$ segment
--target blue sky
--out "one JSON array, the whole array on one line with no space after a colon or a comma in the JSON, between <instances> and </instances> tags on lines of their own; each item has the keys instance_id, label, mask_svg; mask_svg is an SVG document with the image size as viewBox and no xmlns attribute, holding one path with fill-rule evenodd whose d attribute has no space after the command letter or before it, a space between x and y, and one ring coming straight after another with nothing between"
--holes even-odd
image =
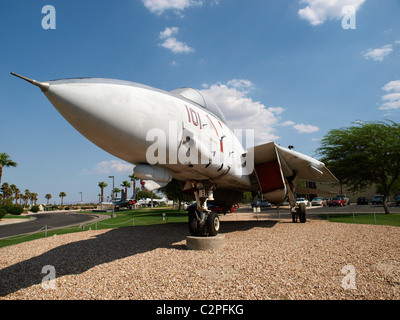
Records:
<instances>
[{"instance_id":1,"label":"blue sky","mask_svg":"<svg viewBox=\"0 0 400 320\"><path fill-rule=\"evenodd\" d=\"M105 181L109 185L106 192L110 193L112 182L107 176L114 175L116 187L132 173L132 167L95 146L76 131L58 114L39 89L9 75L11 71L42 81L61 78L82 77L113 78L137 82L167 90L188 86L207 91L220 104L231 128L254 129L258 144L273 140L283 146L294 145L297 151L313 156L321 138L331 129L348 126L357 120L369 121L389 119L400 122L400 2L396 0L304 0L282 1L250 0L137 0L115 1L16 0L0 2L0 32L1 36L0 65L0 126L1 130L0 151L8 153L18 164L18 168L4 168L2 182L15 183L20 190L28 189L39 194L39 202L45 203L45 193L53 194L52 202L60 203L59 192L67 192L66 202L79 202L82 191L84 202L95 201L99 192L98 181ZM43 29L42 20L48 13L41 13L45 4L55 7L55 29ZM343 16L342 7L352 5L354 15ZM355 29L344 29L341 23L355 22Z\"/></svg>"}]
</instances>

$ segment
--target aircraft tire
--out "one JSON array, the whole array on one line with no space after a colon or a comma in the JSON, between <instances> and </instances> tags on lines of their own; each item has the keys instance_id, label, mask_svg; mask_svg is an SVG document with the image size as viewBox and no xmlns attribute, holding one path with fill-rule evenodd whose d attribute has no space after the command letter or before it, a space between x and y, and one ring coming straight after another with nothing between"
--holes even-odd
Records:
<instances>
[{"instance_id":1,"label":"aircraft tire","mask_svg":"<svg viewBox=\"0 0 400 320\"><path fill-rule=\"evenodd\" d=\"M208 215L206 224L207 228L208 235L212 236L216 236L218 233L220 229L220 223L219 218L217 213L213 212L212 212Z\"/></svg>"},{"instance_id":2,"label":"aircraft tire","mask_svg":"<svg viewBox=\"0 0 400 320\"><path fill-rule=\"evenodd\" d=\"M305 223L306 221L306 205L304 203L300 203L299 208L299 217L300 223Z\"/></svg>"}]
</instances>

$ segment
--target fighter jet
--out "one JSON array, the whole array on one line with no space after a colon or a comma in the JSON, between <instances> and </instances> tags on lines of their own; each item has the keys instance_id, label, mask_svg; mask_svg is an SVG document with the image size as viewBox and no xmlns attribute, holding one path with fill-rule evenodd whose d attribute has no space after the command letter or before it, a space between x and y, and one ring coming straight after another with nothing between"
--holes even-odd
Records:
<instances>
[{"instance_id":1,"label":"fighter jet","mask_svg":"<svg viewBox=\"0 0 400 320\"><path fill-rule=\"evenodd\" d=\"M225 212L241 200L244 191L261 192L265 200L277 205L289 200L294 221L306 222L305 206L296 206L296 186L299 179L324 182L338 182L322 162L298 152L284 148L272 142L257 146L243 148L242 142L228 126L221 110L209 95L192 88L182 88L169 92L141 84L121 80L97 78L80 78L56 80L41 82L12 73L38 87L64 118L85 137L108 153L135 165L134 172L147 190L155 190L164 186L173 179L180 182L184 191L193 194L197 204L189 209L189 230L192 235L201 236L216 236L221 229L218 214L208 209L207 202L222 207Z\"/></svg>"},{"instance_id":2,"label":"fighter jet","mask_svg":"<svg viewBox=\"0 0 400 320\"><path fill-rule=\"evenodd\" d=\"M131 209L135 205L137 200L135 199L136 197L136 193L133 194L130 199L127 199L127 197L124 191L121 191L121 196L120 198L116 198L111 201L101 203L102 205L113 206L117 212L120 208L124 208Z\"/></svg>"}]
</instances>

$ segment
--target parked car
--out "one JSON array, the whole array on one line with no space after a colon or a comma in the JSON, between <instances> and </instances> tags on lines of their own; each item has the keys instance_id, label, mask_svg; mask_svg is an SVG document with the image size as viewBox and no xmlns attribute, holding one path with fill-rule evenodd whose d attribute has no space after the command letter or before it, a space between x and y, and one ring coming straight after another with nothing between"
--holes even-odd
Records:
<instances>
[{"instance_id":1,"label":"parked car","mask_svg":"<svg viewBox=\"0 0 400 320\"><path fill-rule=\"evenodd\" d=\"M344 199L345 203L345 205L350 205L350 200L347 196L343 194L340 194L335 197L342 197Z\"/></svg>"},{"instance_id":2,"label":"parked car","mask_svg":"<svg viewBox=\"0 0 400 320\"><path fill-rule=\"evenodd\" d=\"M316 197L318 198L314 198L311 202L311 205L314 206L322 206L324 203L324 199L319 197Z\"/></svg>"},{"instance_id":3,"label":"parked car","mask_svg":"<svg viewBox=\"0 0 400 320\"><path fill-rule=\"evenodd\" d=\"M262 208L271 207L271 205L268 201L264 200L262 201L257 201L253 202L251 206L253 207L251 208L258 207Z\"/></svg>"},{"instance_id":4,"label":"parked car","mask_svg":"<svg viewBox=\"0 0 400 320\"><path fill-rule=\"evenodd\" d=\"M329 202L329 206L342 206L342 207L346 205L345 199L342 197L336 197L332 198Z\"/></svg>"},{"instance_id":5,"label":"parked car","mask_svg":"<svg viewBox=\"0 0 400 320\"><path fill-rule=\"evenodd\" d=\"M303 203L307 206L308 204L308 200L304 198L297 198L296 201L296 205L300 205L298 204Z\"/></svg>"},{"instance_id":6,"label":"parked car","mask_svg":"<svg viewBox=\"0 0 400 320\"><path fill-rule=\"evenodd\" d=\"M358 197L357 200L357 205L359 205L368 204L369 202L368 198L364 197Z\"/></svg>"},{"instance_id":7,"label":"parked car","mask_svg":"<svg viewBox=\"0 0 400 320\"><path fill-rule=\"evenodd\" d=\"M374 195L372 199L371 200L372 204L383 204L383 196L381 195Z\"/></svg>"},{"instance_id":8,"label":"parked car","mask_svg":"<svg viewBox=\"0 0 400 320\"><path fill-rule=\"evenodd\" d=\"M224 209L220 206L212 206L211 209L211 211L218 213L222 213L220 214L224 213L223 210ZM235 212L235 209L233 205L229 211L228 209L228 214L229 212L231 213Z\"/></svg>"},{"instance_id":9,"label":"parked car","mask_svg":"<svg viewBox=\"0 0 400 320\"><path fill-rule=\"evenodd\" d=\"M400 194L398 195L397 195L395 199L396 201L396 206L399 206L400 204Z\"/></svg>"}]
</instances>

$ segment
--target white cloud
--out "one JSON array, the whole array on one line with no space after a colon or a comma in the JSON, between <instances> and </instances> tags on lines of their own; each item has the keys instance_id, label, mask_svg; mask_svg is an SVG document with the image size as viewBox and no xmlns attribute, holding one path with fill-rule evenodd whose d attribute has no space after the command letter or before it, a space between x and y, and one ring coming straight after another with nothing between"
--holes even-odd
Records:
<instances>
[{"instance_id":1,"label":"white cloud","mask_svg":"<svg viewBox=\"0 0 400 320\"><path fill-rule=\"evenodd\" d=\"M295 125L295 122L289 120L284 122L280 125L284 127L291 126Z\"/></svg>"},{"instance_id":2,"label":"white cloud","mask_svg":"<svg viewBox=\"0 0 400 320\"><path fill-rule=\"evenodd\" d=\"M379 108L381 110L389 110L400 109L400 80L395 80L386 84L382 89L383 90L387 92L393 92L391 93L385 94L382 98L383 102Z\"/></svg>"},{"instance_id":3,"label":"white cloud","mask_svg":"<svg viewBox=\"0 0 400 320\"><path fill-rule=\"evenodd\" d=\"M203 1L199 0L142 0L144 6L148 9L153 13L160 15L164 13L164 11L171 10L173 10L178 13L181 13L184 9L195 6L201 6Z\"/></svg>"},{"instance_id":4,"label":"white cloud","mask_svg":"<svg viewBox=\"0 0 400 320\"><path fill-rule=\"evenodd\" d=\"M393 52L392 44L388 44L380 48L372 49L368 49L364 56L367 59L371 59L375 61L383 61L385 57L386 57L391 53Z\"/></svg>"},{"instance_id":5,"label":"white cloud","mask_svg":"<svg viewBox=\"0 0 400 320\"><path fill-rule=\"evenodd\" d=\"M227 85L228 87L232 87L242 91L248 92L249 90L254 89L254 85L250 80L242 79L233 79L229 81L228 80Z\"/></svg>"},{"instance_id":6,"label":"white cloud","mask_svg":"<svg viewBox=\"0 0 400 320\"><path fill-rule=\"evenodd\" d=\"M185 43L177 40L174 36L178 34L179 33L179 29L178 27L174 27L170 28L168 26L165 30L160 32L159 38L164 41L161 43L159 43L159 46L163 47L170 50L174 53L191 53L195 51L194 49L190 47Z\"/></svg>"},{"instance_id":7,"label":"white cloud","mask_svg":"<svg viewBox=\"0 0 400 320\"><path fill-rule=\"evenodd\" d=\"M319 131L319 128L315 126L302 124L298 124L293 126L299 133L311 133Z\"/></svg>"},{"instance_id":8,"label":"white cloud","mask_svg":"<svg viewBox=\"0 0 400 320\"><path fill-rule=\"evenodd\" d=\"M112 160L108 161L103 161L96 164L91 170L86 170L86 169L82 172L85 174L102 174L123 173L127 173L131 174L133 171L134 166L130 164L117 160Z\"/></svg>"},{"instance_id":9,"label":"white cloud","mask_svg":"<svg viewBox=\"0 0 400 320\"><path fill-rule=\"evenodd\" d=\"M168 26L165 30L160 32L159 38L162 39L170 38L171 37L178 34L179 33L179 29L178 27L174 27L170 28Z\"/></svg>"},{"instance_id":10,"label":"white cloud","mask_svg":"<svg viewBox=\"0 0 400 320\"><path fill-rule=\"evenodd\" d=\"M386 84L382 89L387 92L393 91L398 92L400 92L400 80L394 80L396 81L392 81Z\"/></svg>"},{"instance_id":11,"label":"white cloud","mask_svg":"<svg viewBox=\"0 0 400 320\"><path fill-rule=\"evenodd\" d=\"M298 13L301 18L309 21L311 25L315 26L322 24L327 20L337 20L343 18L342 8L348 5L352 5L356 11L366 0L300 0L300 3L307 5L306 7L299 10Z\"/></svg>"},{"instance_id":12,"label":"white cloud","mask_svg":"<svg viewBox=\"0 0 400 320\"><path fill-rule=\"evenodd\" d=\"M224 114L231 129L255 129L255 144L268 142L280 139L275 133L275 127L279 120L278 115L282 113L284 109L280 107L267 107L261 103L253 100L247 96L248 89L253 86L252 82L248 80L239 80L235 79L223 84L215 84L204 90L203 91L210 95L220 107Z\"/></svg>"},{"instance_id":13,"label":"white cloud","mask_svg":"<svg viewBox=\"0 0 400 320\"><path fill-rule=\"evenodd\" d=\"M250 80L238 79L229 80L226 84L218 83L210 86L206 83L202 83L203 91L213 98L220 107L225 116L229 126L232 130L237 129L254 129L255 133L255 145L278 140L280 137L275 132L277 127L292 127L300 133L311 133L319 131L319 127L303 124L297 124L293 121L288 120L280 123L281 119L280 115L286 110L281 107L267 107L263 104L252 99L248 95L249 90L254 88L255 86Z\"/></svg>"}]
</instances>

